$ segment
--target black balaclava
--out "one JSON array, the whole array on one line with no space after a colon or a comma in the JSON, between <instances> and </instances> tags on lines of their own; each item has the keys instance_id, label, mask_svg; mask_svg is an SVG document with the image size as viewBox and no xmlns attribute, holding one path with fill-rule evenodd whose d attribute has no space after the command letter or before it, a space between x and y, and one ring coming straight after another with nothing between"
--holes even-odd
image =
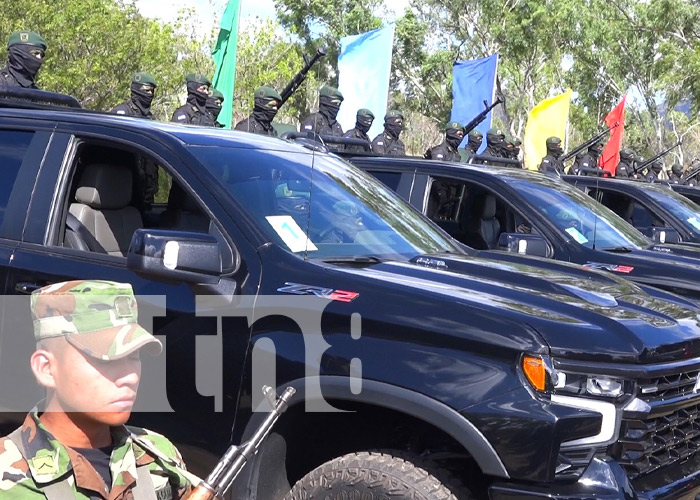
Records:
<instances>
[{"instance_id":1,"label":"black balaclava","mask_svg":"<svg viewBox=\"0 0 700 500\"><path fill-rule=\"evenodd\" d=\"M497 152L502 153L507 153L507 146L505 142L505 138L503 136L494 134L487 134L487 146Z\"/></svg>"},{"instance_id":2,"label":"black balaclava","mask_svg":"<svg viewBox=\"0 0 700 500\"><path fill-rule=\"evenodd\" d=\"M268 97L255 97L253 113L254 118L265 126L269 128L277 113L279 108L279 102L277 99Z\"/></svg>"},{"instance_id":3,"label":"black balaclava","mask_svg":"<svg viewBox=\"0 0 700 500\"><path fill-rule=\"evenodd\" d=\"M456 150L459 146L464 138L463 129L448 128L446 132L445 140L452 148Z\"/></svg>"},{"instance_id":4,"label":"black balaclava","mask_svg":"<svg viewBox=\"0 0 700 500\"><path fill-rule=\"evenodd\" d=\"M373 123L374 118L370 116L358 115L356 119L356 123L355 128L361 132L366 135L370 129Z\"/></svg>"},{"instance_id":5,"label":"black balaclava","mask_svg":"<svg viewBox=\"0 0 700 500\"><path fill-rule=\"evenodd\" d=\"M151 113L151 105L154 97L155 89L150 94L142 90L143 84L136 82L132 82L130 87L131 91L131 100L134 104L141 112L145 116Z\"/></svg>"},{"instance_id":6,"label":"black balaclava","mask_svg":"<svg viewBox=\"0 0 700 500\"><path fill-rule=\"evenodd\" d=\"M403 130L403 119L400 117L390 117L385 120L385 130L389 135L395 139L399 139L400 134Z\"/></svg>"},{"instance_id":7,"label":"black balaclava","mask_svg":"<svg viewBox=\"0 0 700 500\"><path fill-rule=\"evenodd\" d=\"M683 168L681 164L676 163L674 164L673 164L671 169L672 173L673 174L679 177L681 177L683 172Z\"/></svg>"},{"instance_id":8,"label":"black balaclava","mask_svg":"<svg viewBox=\"0 0 700 500\"><path fill-rule=\"evenodd\" d=\"M547 155L550 155L556 159L558 159L563 155L563 150L561 146L561 142L550 142L546 144Z\"/></svg>"},{"instance_id":9,"label":"black balaclava","mask_svg":"<svg viewBox=\"0 0 700 500\"><path fill-rule=\"evenodd\" d=\"M192 81L187 82L187 92L188 90L187 102L193 106L197 107L202 114L205 114L206 108L206 102L209 96L208 93L201 93L196 90L204 84Z\"/></svg>"},{"instance_id":10,"label":"black balaclava","mask_svg":"<svg viewBox=\"0 0 700 500\"><path fill-rule=\"evenodd\" d=\"M217 120L222 108L222 104L218 98L213 97L209 97L206 102L206 109L211 113L215 120Z\"/></svg>"},{"instance_id":11,"label":"black balaclava","mask_svg":"<svg viewBox=\"0 0 700 500\"><path fill-rule=\"evenodd\" d=\"M336 123L336 119L339 111L340 106L342 101L337 97L321 95L319 99L319 112L323 115L329 120L329 124L332 126Z\"/></svg>"},{"instance_id":12,"label":"black balaclava","mask_svg":"<svg viewBox=\"0 0 700 500\"><path fill-rule=\"evenodd\" d=\"M656 161L652 163L651 167L651 171L656 175L660 174L663 168L661 162Z\"/></svg>"},{"instance_id":13,"label":"black balaclava","mask_svg":"<svg viewBox=\"0 0 700 500\"><path fill-rule=\"evenodd\" d=\"M474 135L469 133L468 138L468 144L474 151L478 151L481 145L483 140L483 136Z\"/></svg>"},{"instance_id":14,"label":"black balaclava","mask_svg":"<svg viewBox=\"0 0 700 500\"><path fill-rule=\"evenodd\" d=\"M43 58L40 59L30 53L30 51L39 49L36 45L20 44L15 44L8 49L9 62L8 67L9 71L22 87L31 87L34 83L37 74L43 63Z\"/></svg>"},{"instance_id":15,"label":"black balaclava","mask_svg":"<svg viewBox=\"0 0 700 500\"><path fill-rule=\"evenodd\" d=\"M601 155L602 154L603 146L600 142L596 144L592 145L588 150L592 157L597 160Z\"/></svg>"}]
</instances>

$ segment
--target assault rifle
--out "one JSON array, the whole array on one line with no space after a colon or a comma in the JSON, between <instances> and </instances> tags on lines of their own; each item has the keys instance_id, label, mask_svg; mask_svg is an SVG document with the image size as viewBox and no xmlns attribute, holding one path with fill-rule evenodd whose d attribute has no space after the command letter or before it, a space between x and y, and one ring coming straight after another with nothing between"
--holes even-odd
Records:
<instances>
[{"instance_id":1,"label":"assault rifle","mask_svg":"<svg viewBox=\"0 0 700 500\"><path fill-rule=\"evenodd\" d=\"M682 145L682 140L679 140L676 144L670 147L659 153L655 156L645 161L640 164L633 167L633 173L637 173L641 171L645 168L666 155L672 150Z\"/></svg>"},{"instance_id":2,"label":"assault rifle","mask_svg":"<svg viewBox=\"0 0 700 500\"><path fill-rule=\"evenodd\" d=\"M304 81L309 71L316 62L326 55L327 51L323 48L318 48L316 54L311 59L306 55L304 53L303 57L305 64L303 68L292 79L282 91L280 94L282 98L280 105L280 107L288 100Z\"/></svg>"},{"instance_id":3,"label":"assault rifle","mask_svg":"<svg viewBox=\"0 0 700 500\"><path fill-rule=\"evenodd\" d=\"M586 150L596 143L609 132L620 125L619 123L615 123L613 126L606 129L598 134L587 141L581 144L569 152L561 156L559 160L563 163L583 151Z\"/></svg>"},{"instance_id":4,"label":"assault rifle","mask_svg":"<svg viewBox=\"0 0 700 500\"><path fill-rule=\"evenodd\" d=\"M483 101L485 109L470 121L464 128L464 135L467 135L473 130L482 122L485 120L489 112L491 112L495 107L504 102L499 98L489 106L486 100Z\"/></svg>"},{"instance_id":5,"label":"assault rifle","mask_svg":"<svg viewBox=\"0 0 700 500\"><path fill-rule=\"evenodd\" d=\"M296 391L293 387L288 387L281 396L277 397L274 390L268 386L264 386L263 392L267 400L273 408L271 412L254 434L249 441L240 446L231 445L220 461L206 479L200 482L196 487L184 500L223 500L224 496L249 459L257 453L259 447L265 439L273 426L282 413L287 409L289 401Z\"/></svg>"}]
</instances>

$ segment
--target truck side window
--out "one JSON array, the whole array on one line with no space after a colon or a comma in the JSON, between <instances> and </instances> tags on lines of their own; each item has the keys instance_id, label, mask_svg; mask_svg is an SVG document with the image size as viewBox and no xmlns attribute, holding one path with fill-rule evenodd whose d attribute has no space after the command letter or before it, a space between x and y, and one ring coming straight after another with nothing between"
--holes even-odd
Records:
<instances>
[{"instance_id":1,"label":"truck side window","mask_svg":"<svg viewBox=\"0 0 700 500\"><path fill-rule=\"evenodd\" d=\"M2 183L0 183L0 225L4 218L6 208L22 163L34 136L34 132L30 131L0 130L0 164L2 167Z\"/></svg>"},{"instance_id":2,"label":"truck side window","mask_svg":"<svg viewBox=\"0 0 700 500\"><path fill-rule=\"evenodd\" d=\"M390 189L393 191L397 191L401 178L402 172L375 171L371 171L370 173Z\"/></svg>"},{"instance_id":3,"label":"truck side window","mask_svg":"<svg viewBox=\"0 0 700 500\"><path fill-rule=\"evenodd\" d=\"M150 175L144 175L144 166L155 165L151 159L138 152L97 144L84 143L79 146L67 202L66 227L62 242L65 247L122 257L126 256L133 234L139 228L157 228L208 233L210 219L186 191L160 166L150 170Z\"/></svg>"}]
</instances>

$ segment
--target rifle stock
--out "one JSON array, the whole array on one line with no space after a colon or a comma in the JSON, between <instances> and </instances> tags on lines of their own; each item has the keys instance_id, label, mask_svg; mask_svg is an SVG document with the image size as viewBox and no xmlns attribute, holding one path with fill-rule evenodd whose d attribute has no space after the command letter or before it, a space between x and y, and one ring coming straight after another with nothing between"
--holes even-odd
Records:
<instances>
[{"instance_id":1,"label":"rifle stock","mask_svg":"<svg viewBox=\"0 0 700 500\"><path fill-rule=\"evenodd\" d=\"M485 120L489 112L491 111L497 106L504 102L499 98L490 105L489 106L486 100L483 101L485 109L470 121L464 128L464 135L467 135L473 130L482 122Z\"/></svg>"},{"instance_id":2,"label":"rifle stock","mask_svg":"<svg viewBox=\"0 0 700 500\"><path fill-rule=\"evenodd\" d=\"M282 91L279 95L283 98L280 104L280 108L287 101L304 81L309 71L316 62L326 55L326 50L320 47L310 60L305 54L304 57L305 64L301 71L295 75L292 79Z\"/></svg>"},{"instance_id":3,"label":"rifle stock","mask_svg":"<svg viewBox=\"0 0 700 500\"><path fill-rule=\"evenodd\" d=\"M256 430L250 440L240 446L231 445L222 458L208 477L204 480L182 500L212 500L216 499L223 500L224 496L249 459L254 456L274 425L281 415L287 409L289 401L296 391L293 387L288 387L281 396L277 397L272 387L264 386L263 392L272 409L263 422Z\"/></svg>"}]
</instances>

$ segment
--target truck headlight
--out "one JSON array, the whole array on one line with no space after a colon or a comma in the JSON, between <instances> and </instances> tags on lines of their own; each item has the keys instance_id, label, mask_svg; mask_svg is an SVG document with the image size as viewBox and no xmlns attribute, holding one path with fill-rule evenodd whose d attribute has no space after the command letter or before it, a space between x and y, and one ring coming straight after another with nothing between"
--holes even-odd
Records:
<instances>
[{"instance_id":1,"label":"truck headlight","mask_svg":"<svg viewBox=\"0 0 700 500\"><path fill-rule=\"evenodd\" d=\"M554 392L558 394L592 396L597 398L612 399L616 399L627 394L630 395L633 389L633 382L611 377L600 375L592 375L568 373L560 371L554 371L552 377L554 381Z\"/></svg>"}]
</instances>

